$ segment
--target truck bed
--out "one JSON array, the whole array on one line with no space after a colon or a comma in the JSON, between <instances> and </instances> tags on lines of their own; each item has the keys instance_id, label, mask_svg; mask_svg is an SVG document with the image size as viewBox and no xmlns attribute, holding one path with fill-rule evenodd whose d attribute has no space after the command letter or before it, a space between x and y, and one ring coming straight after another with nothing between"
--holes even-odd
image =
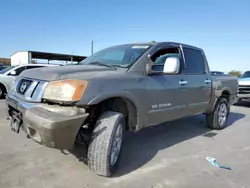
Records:
<instances>
[{"instance_id":1,"label":"truck bed","mask_svg":"<svg viewBox=\"0 0 250 188\"><path fill-rule=\"evenodd\" d=\"M238 78L236 76L226 75L212 75L213 84L218 84L218 82L220 87L216 88L219 89L220 91L220 89L227 88L227 89L230 93L231 94L236 94L238 91ZM222 87L223 85L223 88Z\"/></svg>"},{"instance_id":2,"label":"truck bed","mask_svg":"<svg viewBox=\"0 0 250 188\"><path fill-rule=\"evenodd\" d=\"M236 76L226 75L212 75L213 91L214 96L211 98L215 98L213 99L216 100L216 96L220 96L221 92L224 91L224 92L227 91L229 95L229 103L232 104L236 103L237 102L237 98L235 96L237 95L238 89L238 79ZM232 96L234 97L231 97Z\"/></svg>"}]
</instances>

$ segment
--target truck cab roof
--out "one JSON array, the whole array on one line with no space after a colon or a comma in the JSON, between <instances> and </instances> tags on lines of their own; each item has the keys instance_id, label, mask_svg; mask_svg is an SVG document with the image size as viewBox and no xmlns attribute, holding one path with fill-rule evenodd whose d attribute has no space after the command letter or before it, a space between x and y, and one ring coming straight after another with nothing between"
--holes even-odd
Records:
<instances>
[{"instance_id":1,"label":"truck cab roof","mask_svg":"<svg viewBox=\"0 0 250 188\"><path fill-rule=\"evenodd\" d=\"M127 44L142 45L158 46L178 46L182 45L180 46L190 48L201 50L202 52L202 49L192 45L190 45L183 43L176 42L166 41L157 42L151 41L153 42L141 42L129 43ZM121 44L124 45L128 45L126 44Z\"/></svg>"}]
</instances>

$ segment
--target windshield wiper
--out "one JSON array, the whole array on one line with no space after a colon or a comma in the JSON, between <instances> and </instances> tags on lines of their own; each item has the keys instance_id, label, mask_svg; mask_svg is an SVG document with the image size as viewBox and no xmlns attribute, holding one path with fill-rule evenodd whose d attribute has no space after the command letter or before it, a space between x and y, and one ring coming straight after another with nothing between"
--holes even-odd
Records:
<instances>
[{"instance_id":1,"label":"windshield wiper","mask_svg":"<svg viewBox=\"0 0 250 188\"><path fill-rule=\"evenodd\" d=\"M128 64L124 65L113 65L111 66L122 68L126 68L130 65Z\"/></svg>"},{"instance_id":2,"label":"windshield wiper","mask_svg":"<svg viewBox=\"0 0 250 188\"><path fill-rule=\"evenodd\" d=\"M114 66L101 63L97 61L93 62L87 64L91 65L89 64L96 65L103 66L115 69L115 70L118 69L114 67Z\"/></svg>"}]
</instances>

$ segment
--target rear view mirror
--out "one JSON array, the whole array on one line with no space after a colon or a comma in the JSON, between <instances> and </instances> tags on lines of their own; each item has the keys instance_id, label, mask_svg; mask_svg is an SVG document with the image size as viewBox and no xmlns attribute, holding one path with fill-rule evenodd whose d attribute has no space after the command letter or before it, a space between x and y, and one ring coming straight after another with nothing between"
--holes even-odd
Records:
<instances>
[{"instance_id":1,"label":"rear view mirror","mask_svg":"<svg viewBox=\"0 0 250 188\"><path fill-rule=\"evenodd\" d=\"M180 61L178 57L167 57L164 64L163 73L166 74L177 74L179 73L180 65Z\"/></svg>"},{"instance_id":2,"label":"rear view mirror","mask_svg":"<svg viewBox=\"0 0 250 188\"><path fill-rule=\"evenodd\" d=\"M15 76L16 75L16 71L14 70L10 72L10 75Z\"/></svg>"}]
</instances>

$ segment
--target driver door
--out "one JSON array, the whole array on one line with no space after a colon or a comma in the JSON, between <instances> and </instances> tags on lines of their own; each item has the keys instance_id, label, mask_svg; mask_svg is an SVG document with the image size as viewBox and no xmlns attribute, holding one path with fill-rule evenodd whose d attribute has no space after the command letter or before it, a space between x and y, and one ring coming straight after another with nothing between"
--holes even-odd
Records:
<instances>
[{"instance_id":1,"label":"driver door","mask_svg":"<svg viewBox=\"0 0 250 188\"><path fill-rule=\"evenodd\" d=\"M182 82L183 76L181 72L179 72L176 74L169 74L171 75L162 74L148 75L146 84L147 94L147 125L154 125L169 121L183 117L187 115L187 96L186 98L187 91L185 86ZM167 48L159 50L161 52L156 52L157 56L155 59L152 55L152 61L157 64L162 64L162 59L164 63L164 56L170 54L171 56L176 55L180 60L180 68L182 65L182 60L180 50L179 48Z\"/></svg>"}]
</instances>

